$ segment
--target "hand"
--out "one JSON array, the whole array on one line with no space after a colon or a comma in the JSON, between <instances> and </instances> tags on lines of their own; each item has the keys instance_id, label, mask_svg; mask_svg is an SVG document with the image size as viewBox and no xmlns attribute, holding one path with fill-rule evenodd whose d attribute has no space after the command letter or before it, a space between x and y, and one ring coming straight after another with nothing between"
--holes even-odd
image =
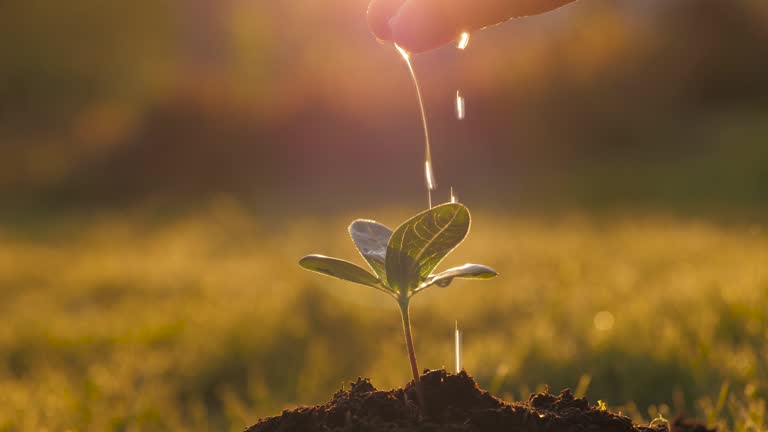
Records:
<instances>
[{"instance_id":1,"label":"hand","mask_svg":"<svg viewBox=\"0 0 768 432\"><path fill-rule=\"evenodd\" d=\"M369 26L377 38L394 42L409 52L416 53L427 51L459 39L462 32L470 32L503 22L511 18L540 14L557 8L576 0L370 0L367 16Z\"/></svg>"}]
</instances>

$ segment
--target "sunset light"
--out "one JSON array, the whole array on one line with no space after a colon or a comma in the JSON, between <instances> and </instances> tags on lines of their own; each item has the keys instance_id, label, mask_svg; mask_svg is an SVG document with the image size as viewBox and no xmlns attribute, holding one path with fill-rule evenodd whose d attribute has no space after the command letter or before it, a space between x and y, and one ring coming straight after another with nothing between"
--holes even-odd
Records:
<instances>
[{"instance_id":1,"label":"sunset light","mask_svg":"<svg viewBox=\"0 0 768 432\"><path fill-rule=\"evenodd\" d=\"M567 432L768 432L768 0L419 0L299 1L180 0L20 0L3 2L0 77L0 432L317 432Z\"/></svg>"}]
</instances>

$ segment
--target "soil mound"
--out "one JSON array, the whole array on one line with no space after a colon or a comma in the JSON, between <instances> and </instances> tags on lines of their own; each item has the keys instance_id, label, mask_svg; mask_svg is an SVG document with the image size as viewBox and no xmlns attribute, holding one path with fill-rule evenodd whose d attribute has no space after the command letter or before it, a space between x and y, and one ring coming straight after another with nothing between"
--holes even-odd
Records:
<instances>
[{"instance_id":1,"label":"soil mound","mask_svg":"<svg viewBox=\"0 0 768 432\"><path fill-rule=\"evenodd\" d=\"M648 427L633 425L629 418L592 406L583 398L575 398L569 390L564 390L558 396L546 393L532 394L527 402L508 404L483 391L467 373L451 374L444 370L426 371L422 377L426 408L420 409L415 388L412 383L403 388L386 391L378 391L368 379L358 379L349 390L339 390L328 403L312 407L302 407L284 411L282 415L261 420L245 432L427 432L626 432L668 432L667 425L661 424ZM713 432L694 422L677 420L671 424L673 432Z\"/></svg>"}]
</instances>

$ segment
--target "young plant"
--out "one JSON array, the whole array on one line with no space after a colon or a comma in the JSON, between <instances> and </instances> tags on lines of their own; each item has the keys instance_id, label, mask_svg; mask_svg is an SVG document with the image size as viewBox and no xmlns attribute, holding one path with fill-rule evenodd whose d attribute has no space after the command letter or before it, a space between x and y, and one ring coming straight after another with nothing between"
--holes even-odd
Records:
<instances>
[{"instance_id":1,"label":"young plant","mask_svg":"<svg viewBox=\"0 0 768 432\"><path fill-rule=\"evenodd\" d=\"M446 287L455 279L488 279L496 276L497 272L489 267L476 264L468 264L433 274L434 270L443 259L464 240L469 231L471 219L468 209L459 203L447 203L432 208L413 217L401 225L393 232L382 224L368 220L356 220L348 227L351 238L374 273L347 261L320 255L309 255L301 259L299 264L306 269L340 279L371 287L385 293L395 299L400 308L406 344L415 385L422 405L423 397L409 318L409 304L412 297L433 285Z\"/></svg>"}]
</instances>

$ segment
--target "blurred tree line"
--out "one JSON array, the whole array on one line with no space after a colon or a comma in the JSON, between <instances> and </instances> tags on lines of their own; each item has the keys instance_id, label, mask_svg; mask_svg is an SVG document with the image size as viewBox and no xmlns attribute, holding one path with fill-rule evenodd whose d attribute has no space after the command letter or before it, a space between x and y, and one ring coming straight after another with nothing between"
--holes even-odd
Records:
<instances>
[{"instance_id":1,"label":"blurred tree line","mask_svg":"<svg viewBox=\"0 0 768 432\"><path fill-rule=\"evenodd\" d=\"M44 203L48 205L110 205L156 199L184 202L219 193L276 199L286 196L331 200L344 190L347 201L369 200L368 196L421 199L421 131L412 87L403 65L393 50L374 41L364 23L365 0L328 3L309 0L282 2L139 0L131 3L76 0L60 3L31 0L0 5L0 193L6 203ZM417 71L423 83L433 136L438 183L460 186L464 194L515 204L563 203L590 206L620 204L670 207L699 206L760 208L768 197L768 78L768 6L763 0L633 0L604 2L584 0L552 14L525 19L476 34L466 53L447 48L415 58ZM458 88L467 96L468 119L455 121L451 102Z\"/></svg>"}]
</instances>

